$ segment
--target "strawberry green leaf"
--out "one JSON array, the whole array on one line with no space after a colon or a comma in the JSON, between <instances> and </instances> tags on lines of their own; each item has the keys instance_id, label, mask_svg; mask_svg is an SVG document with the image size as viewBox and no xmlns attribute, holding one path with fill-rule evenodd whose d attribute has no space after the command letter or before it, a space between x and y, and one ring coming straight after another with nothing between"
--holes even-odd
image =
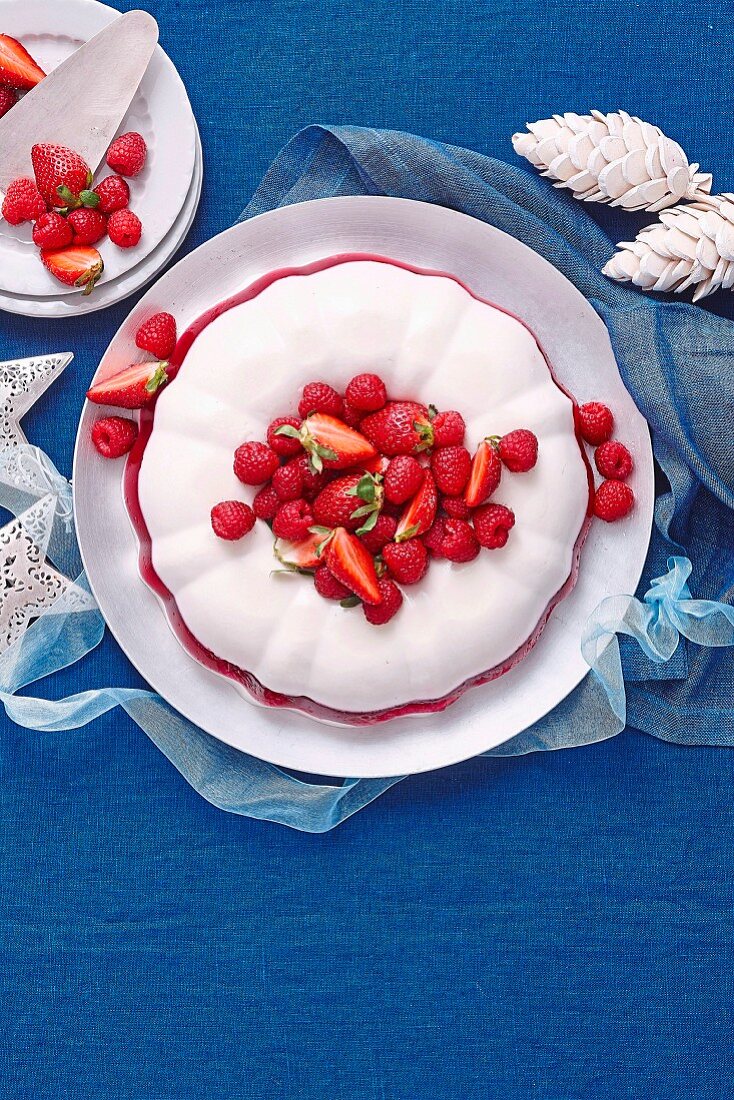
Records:
<instances>
[{"instance_id":1,"label":"strawberry green leaf","mask_svg":"<svg viewBox=\"0 0 734 1100\"><path fill-rule=\"evenodd\" d=\"M355 607L359 605L361 601L355 594L354 596L347 597L340 601L340 606L346 609Z\"/></svg>"},{"instance_id":2,"label":"strawberry green leaf","mask_svg":"<svg viewBox=\"0 0 734 1100\"><path fill-rule=\"evenodd\" d=\"M82 205L86 208L94 209L100 204L100 197L96 192L89 190L84 190L80 192L79 198Z\"/></svg>"},{"instance_id":3,"label":"strawberry green leaf","mask_svg":"<svg viewBox=\"0 0 734 1100\"><path fill-rule=\"evenodd\" d=\"M357 535L366 533L372 530L376 525L379 514L378 510L373 510L363 525L358 528L356 532Z\"/></svg>"},{"instance_id":4,"label":"strawberry green leaf","mask_svg":"<svg viewBox=\"0 0 734 1100\"><path fill-rule=\"evenodd\" d=\"M406 541L416 535L419 530L419 524L415 524L408 528L396 537L395 541L398 542Z\"/></svg>"},{"instance_id":5,"label":"strawberry green leaf","mask_svg":"<svg viewBox=\"0 0 734 1100\"><path fill-rule=\"evenodd\" d=\"M352 512L350 518L355 519L367 515L377 515L378 507L375 503L371 504L366 504L358 508Z\"/></svg>"},{"instance_id":6,"label":"strawberry green leaf","mask_svg":"<svg viewBox=\"0 0 734 1100\"><path fill-rule=\"evenodd\" d=\"M317 455L322 458L327 460L334 461L338 459L337 453L332 449L323 445L316 443L314 448Z\"/></svg>"},{"instance_id":7,"label":"strawberry green leaf","mask_svg":"<svg viewBox=\"0 0 734 1100\"><path fill-rule=\"evenodd\" d=\"M291 438L300 439L300 430L290 425L283 425L276 429L274 434L284 436Z\"/></svg>"}]
</instances>

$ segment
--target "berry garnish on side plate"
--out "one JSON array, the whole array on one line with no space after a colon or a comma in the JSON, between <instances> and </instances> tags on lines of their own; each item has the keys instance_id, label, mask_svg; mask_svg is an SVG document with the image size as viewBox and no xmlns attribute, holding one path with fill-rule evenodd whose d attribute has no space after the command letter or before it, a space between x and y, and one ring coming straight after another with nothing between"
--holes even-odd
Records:
<instances>
[{"instance_id":1,"label":"berry garnish on side plate","mask_svg":"<svg viewBox=\"0 0 734 1100\"><path fill-rule=\"evenodd\" d=\"M602 482L596 491L593 510L595 516L607 522L614 522L626 516L632 510L634 503L634 494L629 485L621 481L609 479Z\"/></svg>"},{"instance_id":2,"label":"berry garnish on side plate","mask_svg":"<svg viewBox=\"0 0 734 1100\"><path fill-rule=\"evenodd\" d=\"M9 185L2 206L2 216L13 227L42 217L47 211L47 203L39 191L34 181L28 178L23 178L12 181Z\"/></svg>"},{"instance_id":3,"label":"berry garnish on side plate","mask_svg":"<svg viewBox=\"0 0 734 1100\"><path fill-rule=\"evenodd\" d=\"M58 280L66 285L82 288L85 296L91 293L102 274L104 266L100 253L94 247L79 245L73 245L60 249L42 249L41 260L49 272Z\"/></svg>"},{"instance_id":4,"label":"berry garnish on side plate","mask_svg":"<svg viewBox=\"0 0 734 1100\"><path fill-rule=\"evenodd\" d=\"M36 220L33 231L33 242L40 249L47 249L64 248L72 243L74 232L68 221L55 211L50 211L43 214Z\"/></svg>"},{"instance_id":5,"label":"berry garnish on side plate","mask_svg":"<svg viewBox=\"0 0 734 1100\"><path fill-rule=\"evenodd\" d=\"M135 341L137 347L150 353L160 360L168 360L173 353L177 340L177 325L174 317L169 312L160 312L153 315L140 325L136 333Z\"/></svg>"},{"instance_id":6,"label":"berry garnish on side plate","mask_svg":"<svg viewBox=\"0 0 734 1100\"><path fill-rule=\"evenodd\" d=\"M97 210L82 207L69 212L67 219L67 223L73 231L73 244L94 245L106 236L107 230L107 218Z\"/></svg>"},{"instance_id":7,"label":"berry garnish on side plate","mask_svg":"<svg viewBox=\"0 0 734 1100\"><path fill-rule=\"evenodd\" d=\"M135 443L138 433L137 425L131 420L115 416L110 416L95 421L91 434L93 444L98 452L107 459L115 459L127 454Z\"/></svg>"},{"instance_id":8,"label":"berry garnish on side plate","mask_svg":"<svg viewBox=\"0 0 734 1100\"><path fill-rule=\"evenodd\" d=\"M109 215L128 206L130 198L130 188L124 179L118 175L112 175L103 179L99 184L95 185L94 191L99 199L98 209L105 215Z\"/></svg>"},{"instance_id":9,"label":"berry garnish on side plate","mask_svg":"<svg viewBox=\"0 0 734 1100\"><path fill-rule=\"evenodd\" d=\"M9 87L21 90L28 90L34 87L44 79L46 74L20 42L6 34L0 34L0 83Z\"/></svg>"},{"instance_id":10,"label":"berry garnish on side plate","mask_svg":"<svg viewBox=\"0 0 734 1100\"><path fill-rule=\"evenodd\" d=\"M92 174L90 168L79 154L65 146L49 143L35 144L31 150L31 158L38 190L50 207L70 209L83 205L82 194L89 191L91 196Z\"/></svg>"},{"instance_id":11,"label":"berry garnish on side plate","mask_svg":"<svg viewBox=\"0 0 734 1100\"><path fill-rule=\"evenodd\" d=\"M143 137L138 132L128 132L115 139L108 150L106 161L110 168L119 175L132 178L138 175L142 170L145 164L147 155L147 146Z\"/></svg>"},{"instance_id":12,"label":"berry garnish on side plate","mask_svg":"<svg viewBox=\"0 0 734 1100\"><path fill-rule=\"evenodd\" d=\"M158 392L168 382L167 363L147 363L133 364L121 372L94 385L86 392L87 399L94 403L137 410L153 403Z\"/></svg>"},{"instance_id":13,"label":"berry garnish on side plate","mask_svg":"<svg viewBox=\"0 0 734 1100\"><path fill-rule=\"evenodd\" d=\"M590 402L576 408L576 418L578 429L584 441L591 446L597 446L610 439L614 428L614 418L608 407L599 402Z\"/></svg>"},{"instance_id":14,"label":"berry garnish on side plate","mask_svg":"<svg viewBox=\"0 0 734 1100\"><path fill-rule=\"evenodd\" d=\"M0 86L0 119L17 103L17 96L14 90L5 86Z\"/></svg>"},{"instance_id":15,"label":"berry garnish on side plate","mask_svg":"<svg viewBox=\"0 0 734 1100\"><path fill-rule=\"evenodd\" d=\"M126 207L116 211L110 215L107 225L107 231L110 239L114 244L123 249L135 247L140 241L143 229L141 221L135 213Z\"/></svg>"},{"instance_id":16,"label":"berry garnish on side plate","mask_svg":"<svg viewBox=\"0 0 734 1100\"><path fill-rule=\"evenodd\" d=\"M627 448L621 442L610 440L600 445L595 452L595 462L597 469L603 478L625 480L630 476L634 467L632 456Z\"/></svg>"}]
</instances>

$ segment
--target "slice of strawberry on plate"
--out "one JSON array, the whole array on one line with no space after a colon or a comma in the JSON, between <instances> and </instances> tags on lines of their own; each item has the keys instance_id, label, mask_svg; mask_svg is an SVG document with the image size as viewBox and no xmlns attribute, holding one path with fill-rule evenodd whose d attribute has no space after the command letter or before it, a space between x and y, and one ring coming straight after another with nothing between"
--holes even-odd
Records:
<instances>
[{"instance_id":1,"label":"slice of strawberry on plate","mask_svg":"<svg viewBox=\"0 0 734 1100\"><path fill-rule=\"evenodd\" d=\"M438 495L435 480L430 470L426 469L422 486L407 506L398 524L395 541L400 542L423 534L430 529L434 522L436 516L438 501Z\"/></svg>"},{"instance_id":2,"label":"slice of strawberry on plate","mask_svg":"<svg viewBox=\"0 0 734 1100\"><path fill-rule=\"evenodd\" d=\"M152 403L160 389L168 382L167 363L144 362L130 366L121 372L94 385L87 392L86 397L93 403L131 409L141 408Z\"/></svg>"},{"instance_id":3,"label":"slice of strawberry on plate","mask_svg":"<svg viewBox=\"0 0 734 1100\"><path fill-rule=\"evenodd\" d=\"M464 499L468 507L473 508L483 504L496 490L500 482L502 471L502 463L496 448L494 436L482 441L479 445L473 459Z\"/></svg>"},{"instance_id":4,"label":"slice of strawberry on plate","mask_svg":"<svg viewBox=\"0 0 734 1100\"><path fill-rule=\"evenodd\" d=\"M325 562L332 575L366 604L375 605L381 602L382 597L373 558L360 539L349 533L343 526L335 529L324 552Z\"/></svg>"},{"instance_id":5,"label":"slice of strawberry on plate","mask_svg":"<svg viewBox=\"0 0 734 1100\"><path fill-rule=\"evenodd\" d=\"M25 48L16 39L4 34L0 34L0 83L17 89L27 90L33 88L45 78L46 74L35 61Z\"/></svg>"},{"instance_id":6,"label":"slice of strawberry on plate","mask_svg":"<svg viewBox=\"0 0 734 1100\"><path fill-rule=\"evenodd\" d=\"M286 425L277 429L277 433L299 439L302 445L309 454L312 467L318 472L323 468L338 469L347 469L371 461L377 457L377 450L362 434L335 417L327 414L316 413L305 419L299 429Z\"/></svg>"},{"instance_id":7,"label":"slice of strawberry on plate","mask_svg":"<svg viewBox=\"0 0 734 1100\"><path fill-rule=\"evenodd\" d=\"M95 248L78 245L73 245L64 248L56 249L42 249L40 254L43 264L55 278L66 285L82 288L84 296L89 296L102 275L104 265L101 255Z\"/></svg>"},{"instance_id":8,"label":"slice of strawberry on plate","mask_svg":"<svg viewBox=\"0 0 734 1100\"><path fill-rule=\"evenodd\" d=\"M289 570L299 572L311 572L323 565L318 552L325 540L324 533L312 533L306 539L295 542L279 538L275 540L274 549L275 556Z\"/></svg>"}]
</instances>

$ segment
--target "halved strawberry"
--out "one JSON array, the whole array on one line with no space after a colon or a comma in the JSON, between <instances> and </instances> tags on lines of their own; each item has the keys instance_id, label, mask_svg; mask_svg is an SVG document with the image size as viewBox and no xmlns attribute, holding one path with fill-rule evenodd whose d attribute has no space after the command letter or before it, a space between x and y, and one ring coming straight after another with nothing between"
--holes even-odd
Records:
<instances>
[{"instance_id":1,"label":"halved strawberry","mask_svg":"<svg viewBox=\"0 0 734 1100\"><path fill-rule=\"evenodd\" d=\"M47 75L34 60L25 48L16 39L4 34L0 34L0 84L19 89L30 89L34 87Z\"/></svg>"},{"instance_id":2,"label":"halved strawberry","mask_svg":"<svg viewBox=\"0 0 734 1100\"><path fill-rule=\"evenodd\" d=\"M342 527L338 527L334 531L324 552L325 562L332 575L366 604L375 605L381 602L382 596L373 559L369 552L358 538Z\"/></svg>"},{"instance_id":3,"label":"halved strawberry","mask_svg":"<svg viewBox=\"0 0 734 1100\"><path fill-rule=\"evenodd\" d=\"M395 542L400 542L410 538L424 534L432 526L436 516L438 501L438 495L435 480L430 470L426 469L422 486L410 502L399 521L395 537Z\"/></svg>"},{"instance_id":4,"label":"halved strawberry","mask_svg":"<svg viewBox=\"0 0 734 1100\"><path fill-rule=\"evenodd\" d=\"M100 199L90 190L93 178L89 167L79 154L65 146L49 143L35 144L31 150L31 159L38 189L50 207L73 209L84 204L85 198L94 206Z\"/></svg>"},{"instance_id":5,"label":"halved strawberry","mask_svg":"<svg viewBox=\"0 0 734 1100\"><path fill-rule=\"evenodd\" d=\"M500 482L502 470L502 464L494 442L494 436L481 442L473 458L471 470L464 497L466 504L471 508L481 505L494 493Z\"/></svg>"},{"instance_id":6,"label":"halved strawberry","mask_svg":"<svg viewBox=\"0 0 734 1100\"><path fill-rule=\"evenodd\" d=\"M141 408L151 403L158 392L168 382L167 363L163 362L157 363L146 362L130 366L121 372L96 384L87 391L86 397L94 403L132 409Z\"/></svg>"},{"instance_id":7,"label":"halved strawberry","mask_svg":"<svg viewBox=\"0 0 734 1100\"><path fill-rule=\"evenodd\" d=\"M276 434L299 439L302 445L309 454L312 467L318 472L323 468L338 469L345 469L365 463L377 457L377 452L370 442L359 432L349 427L340 420L327 414L316 413L303 420L300 430L287 424L277 428Z\"/></svg>"},{"instance_id":8,"label":"halved strawberry","mask_svg":"<svg viewBox=\"0 0 734 1100\"><path fill-rule=\"evenodd\" d=\"M275 556L286 568L296 571L306 571L310 572L318 568L323 564L317 552L326 539L323 533L312 533L306 539L296 542L279 538L275 540L274 549Z\"/></svg>"},{"instance_id":9,"label":"halved strawberry","mask_svg":"<svg viewBox=\"0 0 734 1100\"><path fill-rule=\"evenodd\" d=\"M86 296L90 294L99 280L104 269L104 264L100 254L95 248L78 245L74 245L59 249L42 249L40 254L43 264L56 279L67 285L84 288L82 295Z\"/></svg>"}]
</instances>

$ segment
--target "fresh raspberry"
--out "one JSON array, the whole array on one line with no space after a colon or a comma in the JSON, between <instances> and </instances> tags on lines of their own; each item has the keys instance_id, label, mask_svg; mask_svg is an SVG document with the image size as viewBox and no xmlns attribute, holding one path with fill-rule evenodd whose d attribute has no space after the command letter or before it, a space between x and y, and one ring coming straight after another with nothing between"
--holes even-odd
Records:
<instances>
[{"instance_id":1,"label":"fresh raspberry","mask_svg":"<svg viewBox=\"0 0 734 1100\"><path fill-rule=\"evenodd\" d=\"M342 417L344 423L353 428L358 429L365 414L359 410L353 407L347 402L345 402Z\"/></svg>"},{"instance_id":2,"label":"fresh raspberry","mask_svg":"<svg viewBox=\"0 0 734 1100\"><path fill-rule=\"evenodd\" d=\"M446 447L440 447L433 452L431 459L431 466L439 491L447 495L456 496L464 491L471 471L472 459L467 449L463 446L453 445Z\"/></svg>"},{"instance_id":3,"label":"fresh raspberry","mask_svg":"<svg viewBox=\"0 0 734 1100\"><path fill-rule=\"evenodd\" d=\"M160 360L165 361L169 359L173 353L177 340L177 327L175 319L170 313L160 312L155 314L142 323L136 332L135 341L137 347L150 353Z\"/></svg>"},{"instance_id":4,"label":"fresh raspberry","mask_svg":"<svg viewBox=\"0 0 734 1100\"><path fill-rule=\"evenodd\" d=\"M598 402L590 402L576 408L576 421L579 432L586 443L593 446L597 446L609 440L612 434L614 426L614 418L609 408Z\"/></svg>"},{"instance_id":5,"label":"fresh raspberry","mask_svg":"<svg viewBox=\"0 0 734 1100\"><path fill-rule=\"evenodd\" d=\"M510 529L515 525L515 517L513 512L505 506L497 504L487 504L476 509L473 514L474 529L479 543L485 548L494 549L503 547L507 542Z\"/></svg>"},{"instance_id":6,"label":"fresh raspberry","mask_svg":"<svg viewBox=\"0 0 734 1100\"><path fill-rule=\"evenodd\" d=\"M434 435L428 409L419 403L408 401L390 402L378 411L369 415L361 422L360 430L380 453L391 457L402 454L408 455L425 450L433 444Z\"/></svg>"},{"instance_id":7,"label":"fresh raspberry","mask_svg":"<svg viewBox=\"0 0 734 1100\"><path fill-rule=\"evenodd\" d=\"M110 240L119 247L124 249L134 247L139 243L142 233L142 224L137 216L127 208L115 212L109 217L107 229Z\"/></svg>"},{"instance_id":8,"label":"fresh raspberry","mask_svg":"<svg viewBox=\"0 0 734 1100\"><path fill-rule=\"evenodd\" d=\"M386 566L396 582L406 585L417 583L425 574L429 566L428 552L420 538L414 538L401 543L390 542L383 548L382 556Z\"/></svg>"},{"instance_id":9,"label":"fresh raspberry","mask_svg":"<svg viewBox=\"0 0 734 1100\"><path fill-rule=\"evenodd\" d=\"M141 172L145 164L147 153L146 142L138 132L129 132L115 139L108 150L106 160L108 165L114 172L127 177L135 177Z\"/></svg>"},{"instance_id":10,"label":"fresh raspberry","mask_svg":"<svg viewBox=\"0 0 734 1100\"><path fill-rule=\"evenodd\" d=\"M270 480L280 464L277 455L264 443L253 441L242 444L235 452L234 471L237 478L245 484L252 485L261 485Z\"/></svg>"},{"instance_id":11,"label":"fresh raspberry","mask_svg":"<svg viewBox=\"0 0 734 1100\"><path fill-rule=\"evenodd\" d=\"M105 215L109 215L128 206L130 197L130 189L125 180L120 175L112 175L103 179L94 189L99 199L98 209Z\"/></svg>"},{"instance_id":12,"label":"fresh raspberry","mask_svg":"<svg viewBox=\"0 0 734 1100\"><path fill-rule=\"evenodd\" d=\"M382 599L378 605L363 604L363 611L368 622L373 625L384 625L397 613L403 603L403 596L398 587L385 576L377 580Z\"/></svg>"},{"instance_id":13,"label":"fresh raspberry","mask_svg":"<svg viewBox=\"0 0 734 1100\"><path fill-rule=\"evenodd\" d=\"M375 556L379 555L386 544L392 541L397 529L397 518L386 514L382 511L378 517L374 527L370 530L360 535L361 540L370 553Z\"/></svg>"},{"instance_id":14,"label":"fresh raspberry","mask_svg":"<svg viewBox=\"0 0 734 1100\"><path fill-rule=\"evenodd\" d=\"M103 457L111 459L118 458L130 451L138 435L137 425L131 420L116 416L111 416L97 420L93 425L91 435L94 446Z\"/></svg>"},{"instance_id":15,"label":"fresh raspberry","mask_svg":"<svg viewBox=\"0 0 734 1100\"><path fill-rule=\"evenodd\" d=\"M364 373L354 377L347 385L345 393L345 399L353 408L363 412L374 412L382 408L387 403L387 391L384 383L376 374Z\"/></svg>"},{"instance_id":16,"label":"fresh raspberry","mask_svg":"<svg viewBox=\"0 0 734 1100\"><path fill-rule=\"evenodd\" d=\"M633 459L628 449L619 441L609 441L600 445L595 452L595 464L600 474L605 478L623 481L629 477L634 467Z\"/></svg>"},{"instance_id":17,"label":"fresh raspberry","mask_svg":"<svg viewBox=\"0 0 734 1100\"><path fill-rule=\"evenodd\" d=\"M432 555L439 557L443 556L442 548L445 531L444 530L446 520L444 517L438 516L431 527L422 537L425 546Z\"/></svg>"},{"instance_id":18,"label":"fresh raspberry","mask_svg":"<svg viewBox=\"0 0 734 1100\"><path fill-rule=\"evenodd\" d=\"M321 413L338 418L342 416L344 404L342 398L333 387L324 382L309 382L303 389L302 397L298 407L299 415L304 419L314 413Z\"/></svg>"},{"instance_id":19,"label":"fresh raspberry","mask_svg":"<svg viewBox=\"0 0 734 1100\"><path fill-rule=\"evenodd\" d=\"M273 520L282 502L272 485L267 485L259 490L256 494L253 501L252 507L255 514L258 518L269 522Z\"/></svg>"},{"instance_id":20,"label":"fresh raspberry","mask_svg":"<svg viewBox=\"0 0 734 1100\"><path fill-rule=\"evenodd\" d=\"M314 576L314 584L317 591L321 596L327 599L339 601L352 596L352 592L338 580L332 574L326 566L322 566L315 571Z\"/></svg>"},{"instance_id":21,"label":"fresh raspberry","mask_svg":"<svg viewBox=\"0 0 734 1100\"><path fill-rule=\"evenodd\" d=\"M297 458L290 460L295 464L297 463L301 468L303 476L303 496L309 501L314 499L321 491L327 483L329 475L327 471L316 472L312 467L307 454L303 454Z\"/></svg>"},{"instance_id":22,"label":"fresh raspberry","mask_svg":"<svg viewBox=\"0 0 734 1100\"><path fill-rule=\"evenodd\" d=\"M536 465L538 453L538 440L534 433L526 429L518 429L507 434L500 439L498 446L498 452L501 459L507 469L514 473L527 472Z\"/></svg>"},{"instance_id":23,"label":"fresh raspberry","mask_svg":"<svg viewBox=\"0 0 734 1100\"><path fill-rule=\"evenodd\" d=\"M11 225L16 226L28 221L34 221L46 213L48 208L34 181L28 178L22 178L14 181L9 184L2 206L2 216Z\"/></svg>"},{"instance_id":24,"label":"fresh raspberry","mask_svg":"<svg viewBox=\"0 0 734 1100\"><path fill-rule=\"evenodd\" d=\"M464 419L459 412L451 410L438 413L434 418L432 422L435 446L440 447L459 445L463 444L466 428Z\"/></svg>"},{"instance_id":25,"label":"fresh raspberry","mask_svg":"<svg viewBox=\"0 0 734 1100\"><path fill-rule=\"evenodd\" d=\"M65 218L53 211L41 215L35 223L33 231L33 242L39 248L64 248L72 243L73 231Z\"/></svg>"},{"instance_id":26,"label":"fresh raspberry","mask_svg":"<svg viewBox=\"0 0 734 1100\"><path fill-rule=\"evenodd\" d=\"M460 519L448 518L443 521L443 535L440 545L440 553L450 561L459 563L468 562L476 558L480 551L480 546L472 526L467 522Z\"/></svg>"},{"instance_id":27,"label":"fresh raspberry","mask_svg":"<svg viewBox=\"0 0 734 1100\"><path fill-rule=\"evenodd\" d=\"M299 440L288 435L278 434L278 429L282 427L291 427L299 431L301 424L301 419L295 416L279 417L272 421L267 430L267 441L272 450L281 457L290 457L303 453L303 447Z\"/></svg>"},{"instance_id":28,"label":"fresh raspberry","mask_svg":"<svg viewBox=\"0 0 734 1100\"><path fill-rule=\"evenodd\" d=\"M417 493L423 482L424 471L418 461L410 455L398 455L389 462L384 478L385 498L392 503L398 505L403 504Z\"/></svg>"},{"instance_id":29,"label":"fresh raspberry","mask_svg":"<svg viewBox=\"0 0 734 1100\"><path fill-rule=\"evenodd\" d=\"M252 508L244 502L233 500L217 503L211 510L211 525L216 536L225 540L234 541L242 538L251 530L255 523L256 517Z\"/></svg>"},{"instance_id":30,"label":"fresh raspberry","mask_svg":"<svg viewBox=\"0 0 734 1100\"><path fill-rule=\"evenodd\" d=\"M451 496L443 495L440 500L440 505L445 513L450 517L464 520L468 520L470 516L470 510L463 496Z\"/></svg>"},{"instance_id":31,"label":"fresh raspberry","mask_svg":"<svg viewBox=\"0 0 734 1100\"><path fill-rule=\"evenodd\" d=\"M17 95L11 88L0 86L0 119L17 103Z\"/></svg>"},{"instance_id":32,"label":"fresh raspberry","mask_svg":"<svg viewBox=\"0 0 734 1100\"><path fill-rule=\"evenodd\" d=\"M273 532L277 537L296 542L306 538L309 533L309 528L315 523L310 504L303 498L282 503L275 516L273 523Z\"/></svg>"},{"instance_id":33,"label":"fresh raspberry","mask_svg":"<svg viewBox=\"0 0 734 1100\"><path fill-rule=\"evenodd\" d=\"M304 474L302 464L290 462L275 470L271 483L280 501L288 501L298 499L302 494L304 487Z\"/></svg>"},{"instance_id":34,"label":"fresh raspberry","mask_svg":"<svg viewBox=\"0 0 734 1100\"><path fill-rule=\"evenodd\" d=\"M82 207L72 211L68 215L67 220L74 232L73 244L94 245L107 234L107 218L96 209Z\"/></svg>"},{"instance_id":35,"label":"fresh raspberry","mask_svg":"<svg viewBox=\"0 0 734 1100\"><path fill-rule=\"evenodd\" d=\"M604 480L596 491L593 508L594 515L606 522L613 522L624 517L632 510L635 498L632 490L626 483L616 480Z\"/></svg>"}]
</instances>

